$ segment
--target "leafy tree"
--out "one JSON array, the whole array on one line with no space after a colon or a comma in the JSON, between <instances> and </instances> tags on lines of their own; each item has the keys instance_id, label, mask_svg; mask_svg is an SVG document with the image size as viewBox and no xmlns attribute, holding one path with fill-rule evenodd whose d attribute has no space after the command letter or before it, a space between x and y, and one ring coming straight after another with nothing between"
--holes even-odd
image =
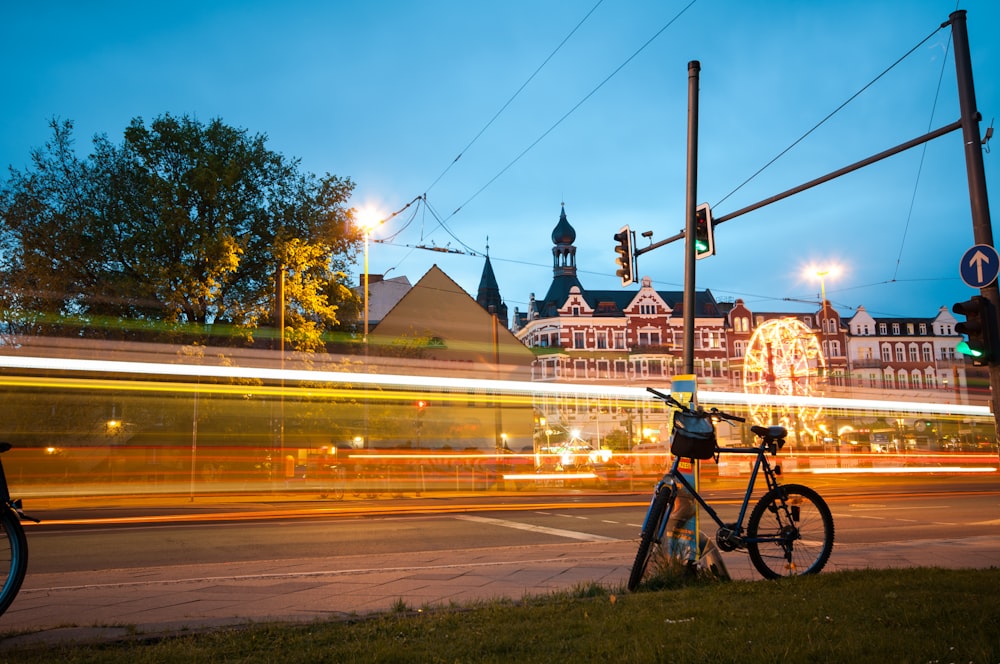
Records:
<instances>
[{"instance_id":1,"label":"leafy tree","mask_svg":"<svg viewBox=\"0 0 1000 664\"><path fill-rule=\"evenodd\" d=\"M71 121L51 121L52 139L32 153L31 167L22 172L11 168L9 179L0 190L0 296L8 332L33 334L74 333L89 336L156 336L209 324L231 326L247 342L262 327L275 325L277 275L284 273L285 339L294 350L310 351L321 348L324 334L354 320L361 303L347 285L346 269L362 243L347 203L355 185L350 180L327 174L321 178L300 171L299 163L267 149L265 135L252 135L216 119L205 124L193 118L166 114L146 125L140 117L131 121L120 145L101 134L93 138L94 153L82 160L75 155Z\"/></svg>"}]
</instances>

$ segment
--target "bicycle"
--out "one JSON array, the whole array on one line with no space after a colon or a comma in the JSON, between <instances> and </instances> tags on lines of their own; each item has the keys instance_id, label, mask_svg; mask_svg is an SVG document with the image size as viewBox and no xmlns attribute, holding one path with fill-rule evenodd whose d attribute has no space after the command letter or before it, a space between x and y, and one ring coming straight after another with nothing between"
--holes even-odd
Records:
<instances>
[{"instance_id":1,"label":"bicycle","mask_svg":"<svg viewBox=\"0 0 1000 664\"><path fill-rule=\"evenodd\" d=\"M654 546L662 546L665 533L679 493L684 490L718 526L715 543L723 551L745 550L757 571L766 579L819 573L828 561L834 543L834 523L829 507L819 494L811 488L796 484L779 484L780 466L772 465L767 455L775 456L785 443L787 430L780 426L752 426L751 430L761 442L750 448L717 447L715 435L715 421L746 422L744 418L713 408L709 411L684 405L668 395L648 387L647 390L675 408L671 448L674 459L668 471L657 483L641 530L639 546L626 587L633 592L643 580ZM755 459L736 521L726 523L678 469L682 458L715 459L720 454L754 454ZM760 471L765 477L767 490L751 511L744 527L750 500Z\"/></svg>"},{"instance_id":2,"label":"bicycle","mask_svg":"<svg viewBox=\"0 0 1000 664\"><path fill-rule=\"evenodd\" d=\"M20 520L27 519L38 523L39 519L25 515L22 509L21 499L11 499L2 462L0 462L0 616L8 609L19 591L26 574L28 554L27 539ZM5 442L0 442L0 454L9 451L12 446Z\"/></svg>"}]
</instances>

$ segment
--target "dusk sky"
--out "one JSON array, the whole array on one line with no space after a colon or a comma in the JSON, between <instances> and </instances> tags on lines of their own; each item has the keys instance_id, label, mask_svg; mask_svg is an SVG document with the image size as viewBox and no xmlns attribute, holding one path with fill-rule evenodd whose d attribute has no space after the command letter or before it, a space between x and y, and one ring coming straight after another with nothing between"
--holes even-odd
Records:
<instances>
[{"instance_id":1,"label":"dusk sky","mask_svg":"<svg viewBox=\"0 0 1000 664\"><path fill-rule=\"evenodd\" d=\"M612 235L624 224L662 240L683 228L686 179L688 61L701 61L698 196L719 217L958 120L959 116L951 32L939 27L956 8L966 10L982 133L1000 113L1000 4L993 0L746 1L732 0L427 1L179 0L172 2L7 2L0 21L1 88L0 165L26 168L31 150L49 139L51 118L74 121L78 155L89 155L95 133L119 142L130 119L186 114L268 135L268 148L300 161L303 170L349 177L357 184L352 206L373 206L385 217L425 193L428 204L414 205L375 231L369 271L416 281L435 263L474 296L487 248L507 307L525 311L531 292L542 298L552 278L551 234L563 205L575 230L579 276L586 289L617 289ZM974 243L961 132L954 133L717 227L717 256L697 262L697 288L710 288L718 300L743 299L758 312L814 309L820 285L803 277L806 265L840 264L843 273L826 281L827 296L846 318L861 304L875 316L928 316L975 293L959 277L959 258ZM683 288L682 243L674 243L639 257L639 273L663 291ZM984 152L987 184L994 207L1000 186L996 149ZM465 253L429 251L416 246L435 246Z\"/></svg>"}]
</instances>

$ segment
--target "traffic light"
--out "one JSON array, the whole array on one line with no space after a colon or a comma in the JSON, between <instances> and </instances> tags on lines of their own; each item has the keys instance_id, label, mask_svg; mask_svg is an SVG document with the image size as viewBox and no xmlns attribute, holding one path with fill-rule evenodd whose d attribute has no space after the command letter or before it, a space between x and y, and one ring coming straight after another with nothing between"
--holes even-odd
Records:
<instances>
[{"instance_id":1,"label":"traffic light","mask_svg":"<svg viewBox=\"0 0 1000 664\"><path fill-rule=\"evenodd\" d=\"M969 300L954 304L952 308L953 312L967 319L956 324L955 331L968 337L957 345L956 350L960 353L970 356L977 367L989 364L992 359L995 334L995 315L989 300L982 296L976 295Z\"/></svg>"},{"instance_id":2,"label":"traffic light","mask_svg":"<svg viewBox=\"0 0 1000 664\"><path fill-rule=\"evenodd\" d=\"M714 237L714 230L712 220L711 210L708 203L703 203L696 208L695 221L695 255L696 259L706 258L715 254Z\"/></svg>"},{"instance_id":3,"label":"traffic light","mask_svg":"<svg viewBox=\"0 0 1000 664\"><path fill-rule=\"evenodd\" d=\"M618 268L615 273L621 278L622 286L628 286L635 282L635 272L636 265L634 247L635 242L634 237L634 232L630 230L628 225L624 225L613 237L617 243L615 250L617 254L616 261Z\"/></svg>"}]
</instances>

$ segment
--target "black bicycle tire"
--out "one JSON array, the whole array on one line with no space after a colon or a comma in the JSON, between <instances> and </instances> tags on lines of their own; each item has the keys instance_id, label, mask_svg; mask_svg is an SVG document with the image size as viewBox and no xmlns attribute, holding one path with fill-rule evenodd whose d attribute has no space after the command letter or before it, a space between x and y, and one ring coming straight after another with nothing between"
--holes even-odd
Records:
<instances>
[{"instance_id":1,"label":"black bicycle tire","mask_svg":"<svg viewBox=\"0 0 1000 664\"><path fill-rule=\"evenodd\" d=\"M831 555L835 536L834 522L829 506L817 492L809 487L795 484L787 484L773 489L763 496L751 512L747 527L747 550L753 565L764 578L771 579L817 573L821 571ZM775 550L775 555L767 555L761 550L762 546L780 546L774 543L754 541L761 537L761 526L764 516L770 513L780 519L780 511L771 507L795 495L814 506L806 516L811 533L815 533L814 529L818 522L823 537L818 544L808 536L804 539L795 540L798 545L792 549L807 552L802 559L806 564L800 566L793 554L793 559L788 562L784 551ZM768 561L781 559L782 568L771 565ZM780 529L784 526L779 519L776 526ZM800 530L804 525L800 522Z\"/></svg>"},{"instance_id":2,"label":"black bicycle tire","mask_svg":"<svg viewBox=\"0 0 1000 664\"><path fill-rule=\"evenodd\" d=\"M671 493L668 487L664 486L656 495L650 507L646 522L646 526L640 536L639 546L630 574L627 585L628 591L635 591L639 586L645 574L648 564L654 539L661 523L664 518Z\"/></svg>"},{"instance_id":3,"label":"black bicycle tire","mask_svg":"<svg viewBox=\"0 0 1000 664\"><path fill-rule=\"evenodd\" d=\"M8 507L4 506L0 511L0 528L2 532L0 536L0 588L0 616L9 608L20 589L26 574L28 553L27 540L23 527L17 514Z\"/></svg>"}]
</instances>

